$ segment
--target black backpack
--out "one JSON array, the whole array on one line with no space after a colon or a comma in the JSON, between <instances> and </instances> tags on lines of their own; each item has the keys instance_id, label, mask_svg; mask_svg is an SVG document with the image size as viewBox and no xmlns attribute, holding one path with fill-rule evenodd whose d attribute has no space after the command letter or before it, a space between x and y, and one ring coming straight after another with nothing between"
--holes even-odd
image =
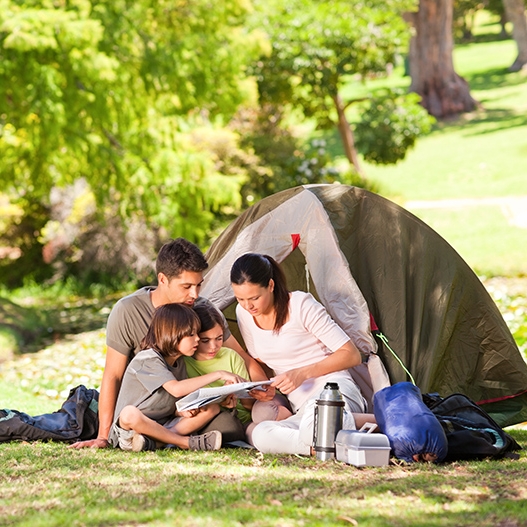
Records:
<instances>
[{"instance_id":1,"label":"black backpack","mask_svg":"<svg viewBox=\"0 0 527 527\"><path fill-rule=\"evenodd\" d=\"M520 450L521 446L494 421L486 412L467 396L457 393L443 398L436 394L423 394L423 401L439 420L446 434L448 442L448 453L445 461L484 459L489 457L494 458L502 457L513 451Z\"/></svg>"}]
</instances>

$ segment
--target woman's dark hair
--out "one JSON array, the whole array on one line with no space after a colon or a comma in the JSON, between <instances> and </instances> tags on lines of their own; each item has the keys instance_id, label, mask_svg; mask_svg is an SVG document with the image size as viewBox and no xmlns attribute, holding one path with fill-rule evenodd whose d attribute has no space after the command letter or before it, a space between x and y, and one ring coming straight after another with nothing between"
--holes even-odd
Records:
<instances>
[{"instance_id":1,"label":"woman's dark hair","mask_svg":"<svg viewBox=\"0 0 527 527\"><path fill-rule=\"evenodd\" d=\"M247 253L238 258L232 266L230 276L232 284L239 285L246 283L251 283L267 288L271 279L274 281L274 288L273 292L274 296L275 324L273 330L278 333L287 320L289 313L289 293L286 280L285 275L278 263L271 256L254 253Z\"/></svg>"},{"instance_id":2,"label":"woman's dark hair","mask_svg":"<svg viewBox=\"0 0 527 527\"><path fill-rule=\"evenodd\" d=\"M159 352L163 357L173 356L179 354L178 345L183 338L199 332L200 328L200 323L199 318L192 308L183 304L172 303L159 306L154 313L152 320L147 333L141 343L141 349L153 349Z\"/></svg>"},{"instance_id":3,"label":"woman's dark hair","mask_svg":"<svg viewBox=\"0 0 527 527\"><path fill-rule=\"evenodd\" d=\"M223 329L224 325L223 317L219 311L213 305L207 304L199 304L192 307L198 316L201 324L200 333L209 331L218 325Z\"/></svg>"}]
</instances>

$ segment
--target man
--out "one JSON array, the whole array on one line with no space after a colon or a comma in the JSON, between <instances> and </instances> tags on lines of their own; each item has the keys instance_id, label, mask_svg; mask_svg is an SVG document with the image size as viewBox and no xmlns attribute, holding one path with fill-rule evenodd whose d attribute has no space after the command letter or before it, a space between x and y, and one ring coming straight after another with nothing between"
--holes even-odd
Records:
<instances>
[{"instance_id":1,"label":"man","mask_svg":"<svg viewBox=\"0 0 527 527\"><path fill-rule=\"evenodd\" d=\"M178 238L167 243L160 249L156 261L157 286L146 286L118 301L110 314L107 324L107 356L100 390L99 405L99 431L96 439L74 443L71 448L82 448L86 447L103 448L108 446L108 436L122 379L128 363L139 350L141 341L146 334L156 308L167 303L182 303L192 306L199 303L210 303L207 299L198 297L203 280L203 272L208 265L200 249L190 242L182 238ZM267 380L266 376L259 364L246 353L230 332L225 320L224 329L224 338L225 346L235 350L244 360L252 380Z\"/></svg>"}]
</instances>

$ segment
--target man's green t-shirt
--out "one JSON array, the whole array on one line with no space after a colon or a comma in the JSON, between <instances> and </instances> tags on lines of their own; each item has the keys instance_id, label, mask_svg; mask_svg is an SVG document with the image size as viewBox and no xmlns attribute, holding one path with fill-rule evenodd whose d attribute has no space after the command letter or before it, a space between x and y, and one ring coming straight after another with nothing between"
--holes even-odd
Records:
<instances>
[{"instance_id":1,"label":"man's green t-shirt","mask_svg":"<svg viewBox=\"0 0 527 527\"><path fill-rule=\"evenodd\" d=\"M238 375L247 380L250 380L248 372L243 359L233 350L229 348L223 347L218 352L214 358L209 360L199 361L192 357L184 357L187 370L188 377L191 378L220 370L227 371ZM239 400L236 409L237 407L237 415L241 422L245 424L251 421L251 415L250 411L244 408ZM207 386L213 387L222 386L224 383L221 379Z\"/></svg>"}]
</instances>

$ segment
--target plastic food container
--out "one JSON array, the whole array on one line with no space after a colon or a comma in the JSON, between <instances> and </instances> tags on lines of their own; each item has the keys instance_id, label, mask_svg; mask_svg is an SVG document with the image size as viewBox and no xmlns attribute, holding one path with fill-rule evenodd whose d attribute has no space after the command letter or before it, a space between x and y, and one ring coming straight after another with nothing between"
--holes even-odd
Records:
<instances>
[{"instance_id":1,"label":"plastic food container","mask_svg":"<svg viewBox=\"0 0 527 527\"><path fill-rule=\"evenodd\" d=\"M390 452L391 449L387 435L377 433L370 433L377 426L373 424L369 431L364 431L364 427L360 430L342 430L338 432L335 442L336 450L336 460L359 467L366 466L381 466L389 464Z\"/></svg>"}]
</instances>

